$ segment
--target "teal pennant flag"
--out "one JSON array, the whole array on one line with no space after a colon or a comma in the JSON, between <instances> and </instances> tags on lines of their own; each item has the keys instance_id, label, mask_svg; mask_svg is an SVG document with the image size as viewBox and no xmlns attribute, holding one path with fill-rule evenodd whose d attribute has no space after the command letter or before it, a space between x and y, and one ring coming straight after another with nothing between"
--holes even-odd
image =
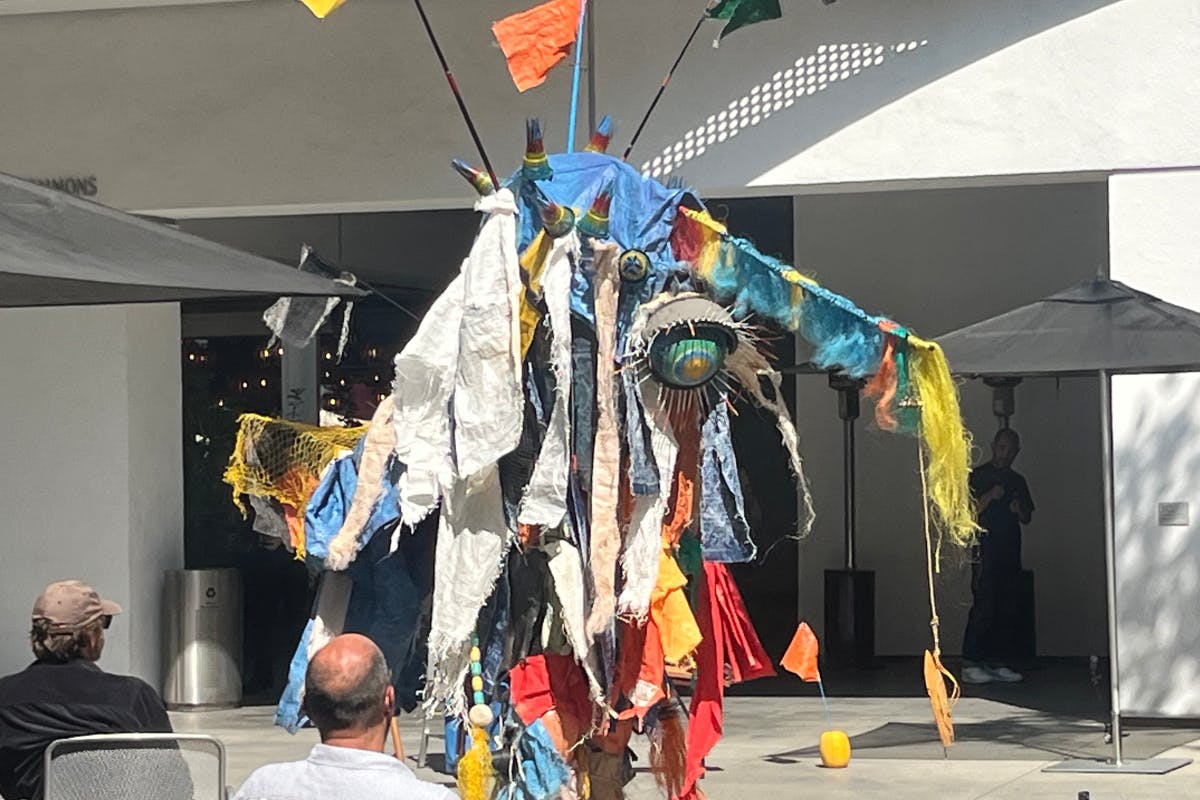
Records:
<instances>
[{"instance_id":1,"label":"teal pennant flag","mask_svg":"<svg viewBox=\"0 0 1200 800\"><path fill-rule=\"evenodd\" d=\"M726 20L727 22L718 39L722 39L731 33L743 27L760 22L782 18L782 13L779 0L720 0L705 12L710 19Z\"/></svg>"}]
</instances>

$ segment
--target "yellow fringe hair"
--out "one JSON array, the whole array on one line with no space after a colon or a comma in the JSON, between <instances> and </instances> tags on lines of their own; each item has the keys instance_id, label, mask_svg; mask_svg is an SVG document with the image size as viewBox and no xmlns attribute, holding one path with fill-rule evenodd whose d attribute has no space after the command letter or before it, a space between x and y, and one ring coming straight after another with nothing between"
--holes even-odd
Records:
<instances>
[{"instance_id":1,"label":"yellow fringe hair","mask_svg":"<svg viewBox=\"0 0 1200 800\"><path fill-rule=\"evenodd\" d=\"M457 769L457 785L462 800L487 800L490 796L490 784L493 778L492 758L488 743L488 735L486 730L471 725L471 734L472 744L468 752L464 753L459 761Z\"/></svg>"},{"instance_id":2,"label":"yellow fringe hair","mask_svg":"<svg viewBox=\"0 0 1200 800\"><path fill-rule=\"evenodd\" d=\"M978 528L968 486L971 439L962 422L957 387L952 379L946 357L938 344L910 335L908 340L912 346L910 375L919 399L921 420L920 433L928 459L927 466L928 491L936 512L935 522L940 532L959 545L969 544L974 538Z\"/></svg>"}]
</instances>

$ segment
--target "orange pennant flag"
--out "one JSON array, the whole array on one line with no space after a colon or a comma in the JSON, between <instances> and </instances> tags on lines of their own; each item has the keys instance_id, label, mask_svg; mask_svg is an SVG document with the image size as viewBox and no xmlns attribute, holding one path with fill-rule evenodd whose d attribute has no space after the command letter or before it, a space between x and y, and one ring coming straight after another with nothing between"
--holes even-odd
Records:
<instances>
[{"instance_id":1,"label":"orange pennant flag","mask_svg":"<svg viewBox=\"0 0 1200 800\"><path fill-rule=\"evenodd\" d=\"M806 622L801 622L791 642L780 663L783 668L798 675L804 682L820 681L820 675L818 665L819 643L813 631Z\"/></svg>"},{"instance_id":2,"label":"orange pennant flag","mask_svg":"<svg viewBox=\"0 0 1200 800\"><path fill-rule=\"evenodd\" d=\"M565 59L575 39L581 11L581 0L550 0L537 6L510 16L493 23L492 30L507 60L509 71L519 91L523 92L544 82L550 69Z\"/></svg>"}]
</instances>

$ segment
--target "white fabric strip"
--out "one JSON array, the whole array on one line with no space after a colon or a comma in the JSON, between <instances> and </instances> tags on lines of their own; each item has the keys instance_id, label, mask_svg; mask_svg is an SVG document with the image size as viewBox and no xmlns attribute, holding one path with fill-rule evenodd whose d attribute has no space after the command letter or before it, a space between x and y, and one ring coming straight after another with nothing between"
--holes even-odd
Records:
<instances>
[{"instance_id":1,"label":"white fabric strip","mask_svg":"<svg viewBox=\"0 0 1200 800\"><path fill-rule=\"evenodd\" d=\"M459 335L459 355L454 385L453 406L455 455L459 477L466 478L494 463L517 447L522 431L524 404L521 367L519 305L522 289L516 244L516 205L510 190L503 189L476 202L476 209L489 215L474 243L464 268L463 312ZM444 335L450 336L453 329L443 327Z\"/></svg>"},{"instance_id":2,"label":"white fabric strip","mask_svg":"<svg viewBox=\"0 0 1200 800\"><path fill-rule=\"evenodd\" d=\"M406 466L398 482L403 525L414 527L439 503L443 485L448 485L452 478L451 442L449 408L458 358L458 330L462 316L464 279L461 273L438 298L422 320L417 332L395 359L393 423L396 435L394 447L398 460Z\"/></svg>"},{"instance_id":3,"label":"white fabric strip","mask_svg":"<svg viewBox=\"0 0 1200 800\"><path fill-rule=\"evenodd\" d=\"M650 430L651 446L659 474L659 493L652 497L636 497L622 559L625 582L618 601L618 612L623 615L629 615L641 622L648 616L651 598L658 577L660 556L662 548L662 525L670 497L679 447L668 422L666 412L660 406L660 389L652 379L643 383L642 398L646 422Z\"/></svg>"},{"instance_id":4,"label":"white fabric strip","mask_svg":"<svg viewBox=\"0 0 1200 800\"><path fill-rule=\"evenodd\" d=\"M358 552L359 541L383 490L382 483L388 462L395 443L395 428L392 422L394 396L389 395L377 407L365 437L364 446L358 469L356 487L352 501L339 532L331 542L325 564L327 568L334 570L344 570L352 563Z\"/></svg>"},{"instance_id":5,"label":"white fabric strip","mask_svg":"<svg viewBox=\"0 0 1200 800\"><path fill-rule=\"evenodd\" d=\"M509 538L503 507L498 467L493 463L468 479L455 482L443 499L437 542L431 628L429 642L427 699L432 703L446 705L456 712L463 703L462 682L469 666L469 644L479 611L487 600L500 573Z\"/></svg>"},{"instance_id":6,"label":"white fabric strip","mask_svg":"<svg viewBox=\"0 0 1200 800\"><path fill-rule=\"evenodd\" d=\"M590 695L594 702L602 706L606 704L605 693L597 677L595 654L585 630L587 610L582 559L579 549L567 541L558 540L546 544L544 548L549 558L549 568L561 607L566 636L576 659L582 666L588 679Z\"/></svg>"},{"instance_id":7,"label":"white fabric strip","mask_svg":"<svg viewBox=\"0 0 1200 800\"><path fill-rule=\"evenodd\" d=\"M591 567L594 598L587 625L587 633L594 637L611 626L615 609L615 587L616 567L621 545L621 535L617 519L620 475L620 439L617 425L614 380L616 337L616 315L619 292L619 278L615 262L617 246L612 242L594 243L594 300L597 343L596 380L595 386L597 413L593 459L590 514L591 528Z\"/></svg>"}]
</instances>

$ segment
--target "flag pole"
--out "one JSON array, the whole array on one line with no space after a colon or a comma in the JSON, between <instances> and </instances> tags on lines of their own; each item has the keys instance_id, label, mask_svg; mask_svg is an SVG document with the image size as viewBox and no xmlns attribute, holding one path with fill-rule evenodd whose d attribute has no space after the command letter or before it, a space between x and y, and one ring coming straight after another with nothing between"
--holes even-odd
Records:
<instances>
[{"instance_id":1,"label":"flag pole","mask_svg":"<svg viewBox=\"0 0 1200 800\"><path fill-rule=\"evenodd\" d=\"M575 42L575 57L573 75L566 150L567 154L573 152L576 132L582 61L582 46L587 16L587 0L581 0L580 14Z\"/></svg>"},{"instance_id":2,"label":"flag pole","mask_svg":"<svg viewBox=\"0 0 1200 800\"><path fill-rule=\"evenodd\" d=\"M818 676L817 682L827 724L827 728L832 729L832 725L828 702L821 678Z\"/></svg>"},{"instance_id":3,"label":"flag pole","mask_svg":"<svg viewBox=\"0 0 1200 800\"><path fill-rule=\"evenodd\" d=\"M474 143L494 186L499 189L500 183L486 153L482 142L457 84L423 7L421 0L414 0L414 4L420 16L425 29L437 56Z\"/></svg>"},{"instance_id":4,"label":"flag pole","mask_svg":"<svg viewBox=\"0 0 1200 800\"><path fill-rule=\"evenodd\" d=\"M595 131L597 123L596 115L595 44L595 30L596 18L594 0L591 11L587 16L586 27L587 49L587 68L588 116L589 131Z\"/></svg>"},{"instance_id":5,"label":"flag pole","mask_svg":"<svg viewBox=\"0 0 1200 800\"><path fill-rule=\"evenodd\" d=\"M627 161L643 130L663 95L688 50L698 34L707 16L708 4L705 11L697 21L692 31L660 85L649 107L645 113L622 157L622 161Z\"/></svg>"}]
</instances>

